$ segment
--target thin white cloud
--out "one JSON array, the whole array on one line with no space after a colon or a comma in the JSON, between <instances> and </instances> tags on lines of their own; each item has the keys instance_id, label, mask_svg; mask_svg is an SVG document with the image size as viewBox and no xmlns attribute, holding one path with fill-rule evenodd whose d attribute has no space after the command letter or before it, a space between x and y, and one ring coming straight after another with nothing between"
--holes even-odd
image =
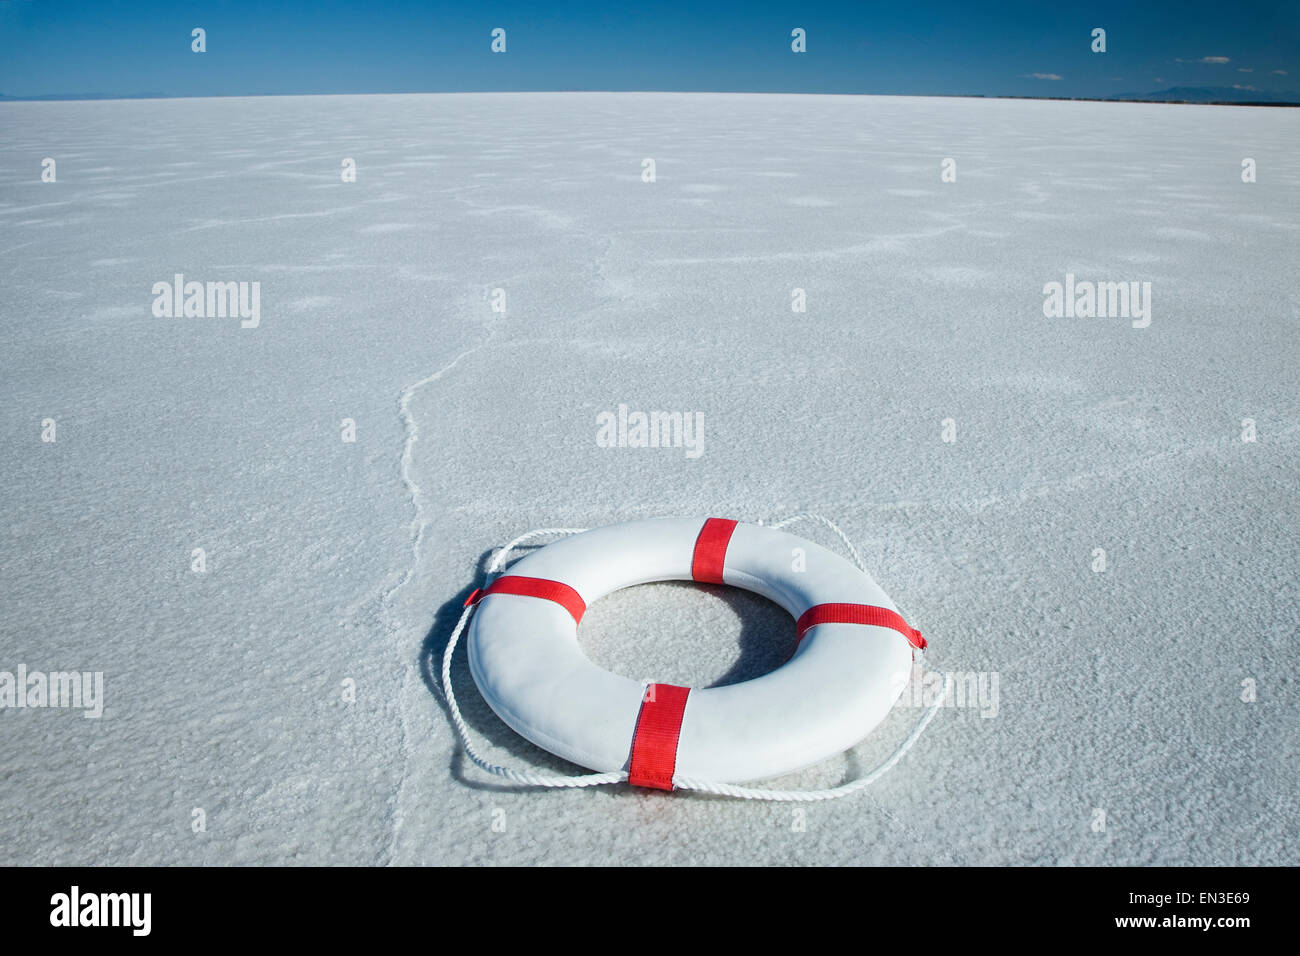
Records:
<instances>
[{"instance_id":1,"label":"thin white cloud","mask_svg":"<svg viewBox=\"0 0 1300 956\"><path fill-rule=\"evenodd\" d=\"M1237 72L1250 73L1255 72L1252 68L1238 68Z\"/></svg>"},{"instance_id":2,"label":"thin white cloud","mask_svg":"<svg viewBox=\"0 0 1300 956\"><path fill-rule=\"evenodd\" d=\"M1289 75L1287 71L1278 69L1280 70L1275 70L1271 72L1271 75L1277 75L1284 76Z\"/></svg>"},{"instance_id":3,"label":"thin white cloud","mask_svg":"<svg viewBox=\"0 0 1300 956\"><path fill-rule=\"evenodd\" d=\"M1205 56L1198 59L1188 59L1176 58L1176 62L1182 63L1219 64L1225 64L1230 62L1230 58L1225 56Z\"/></svg>"},{"instance_id":4,"label":"thin white cloud","mask_svg":"<svg viewBox=\"0 0 1300 956\"><path fill-rule=\"evenodd\" d=\"M1254 87L1249 85L1233 84L1233 89L1247 91L1254 91L1257 89Z\"/></svg>"},{"instance_id":5,"label":"thin white cloud","mask_svg":"<svg viewBox=\"0 0 1300 956\"><path fill-rule=\"evenodd\" d=\"M1041 80L1048 80L1057 81L1062 80L1062 76L1054 73L1031 73L1024 76Z\"/></svg>"}]
</instances>

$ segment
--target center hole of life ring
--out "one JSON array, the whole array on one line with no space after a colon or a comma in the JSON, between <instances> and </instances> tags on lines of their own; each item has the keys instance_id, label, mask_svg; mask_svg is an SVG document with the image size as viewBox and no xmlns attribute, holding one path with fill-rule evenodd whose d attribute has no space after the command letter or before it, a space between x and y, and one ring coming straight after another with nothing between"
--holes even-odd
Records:
<instances>
[{"instance_id":1,"label":"center hole of life ring","mask_svg":"<svg viewBox=\"0 0 1300 956\"><path fill-rule=\"evenodd\" d=\"M651 680L699 688L727 686L763 676L784 665L796 648L795 623L785 610L760 595L741 588L670 580L622 588L591 604L578 627L578 640L584 654L596 665L631 680ZM671 622L671 632L666 634L666 622Z\"/></svg>"}]
</instances>

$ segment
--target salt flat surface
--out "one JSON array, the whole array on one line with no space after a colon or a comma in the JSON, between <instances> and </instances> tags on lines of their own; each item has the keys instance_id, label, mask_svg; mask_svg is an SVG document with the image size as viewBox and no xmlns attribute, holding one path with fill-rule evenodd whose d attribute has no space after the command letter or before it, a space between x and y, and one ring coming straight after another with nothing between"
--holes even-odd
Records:
<instances>
[{"instance_id":1,"label":"salt flat surface","mask_svg":"<svg viewBox=\"0 0 1300 956\"><path fill-rule=\"evenodd\" d=\"M1297 864L1297 543L1300 116L1297 110L957 99L665 94L524 94L0 104L0 419L5 517L0 548L0 669L103 671L103 719L55 709L0 711L0 863L790 863ZM860 797L805 808L633 791L518 792L496 786L458 758L440 697L425 680L424 653L440 649L489 549L526 529L675 514L759 519L808 508L835 517L863 548L879 581L932 643L936 667L998 677L997 709L947 708L902 764ZM749 678L778 665L793 643L794 625L770 604L746 595L664 583L619 592L590 609L580 637L592 659L629 676L700 685ZM153 316L151 287L173 277L261 282L261 322ZM1043 286L1069 274L1093 281L1151 281L1153 319L1043 317ZM704 450L598 447L596 415L618 407L703 413ZM508 731L477 697L461 651L454 672L467 719L500 761L573 772ZM903 705L854 753L773 785L829 786L890 751L919 712ZM1258 183L1240 182L1242 158L1257 161ZM807 313L791 312L791 289L806 289ZM57 160L57 182L39 181L44 157ZM944 157L957 160L957 182L939 181ZM341 182L342 158L356 159L357 182Z\"/></svg>"}]
</instances>

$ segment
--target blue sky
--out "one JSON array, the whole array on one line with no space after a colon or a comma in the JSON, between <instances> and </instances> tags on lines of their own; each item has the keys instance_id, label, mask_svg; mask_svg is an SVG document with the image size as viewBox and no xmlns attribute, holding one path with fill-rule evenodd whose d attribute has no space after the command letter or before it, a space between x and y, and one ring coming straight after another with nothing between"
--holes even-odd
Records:
<instances>
[{"instance_id":1,"label":"blue sky","mask_svg":"<svg viewBox=\"0 0 1300 956\"><path fill-rule=\"evenodd\" d=\"M491 90L685 90L1084 96L1150 91L1175 86L1250 87L1264 92L1300 89L1300 0L1224 3L925 2L784 3L742 2L420 3L383 0L300 2L61 2L57 0L0 0L0 93L15 96L64 94L200 96ZM488 50L494 26L507 29L507 53L496 56ZM191 53L190 33L195 26L207 30L207 53ZM807 54L790 52L792 28L807 30ZM1107 29L1107 53L1090 52L1092 28Z\"/></svg>"}]
</instances>

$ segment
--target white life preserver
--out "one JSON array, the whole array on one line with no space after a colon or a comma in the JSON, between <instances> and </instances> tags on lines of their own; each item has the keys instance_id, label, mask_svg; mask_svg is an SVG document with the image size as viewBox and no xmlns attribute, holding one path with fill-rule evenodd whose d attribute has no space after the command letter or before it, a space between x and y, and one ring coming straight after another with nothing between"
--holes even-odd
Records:
<instances>
[{"instance_id":1,"label":"white life preserver","mask_svg":"<svg viewBox=\"0 0 1300 956\"><path fill-rule=\"evenodd\" d=\"M574 763L601 772L625 771L630 784L672 790L675 778L697 778L732 783L781 775L821 761L855 745L883 720L907 684L914 649L927 646L869 574L811 541L769 527L721 519L665 518L627 522L581 533L538 549L469 597L467 611L477 605L467 644L473 679L493 711L515 731L539 746ZM670 580L710 582L745 588L772 600L796 618L799 644L792 658L774 671L743 683L698 689L639 682L607 672L582 654L576 628L587 606L604 595L635 584Z\"/></svg>"}]
</instances>

